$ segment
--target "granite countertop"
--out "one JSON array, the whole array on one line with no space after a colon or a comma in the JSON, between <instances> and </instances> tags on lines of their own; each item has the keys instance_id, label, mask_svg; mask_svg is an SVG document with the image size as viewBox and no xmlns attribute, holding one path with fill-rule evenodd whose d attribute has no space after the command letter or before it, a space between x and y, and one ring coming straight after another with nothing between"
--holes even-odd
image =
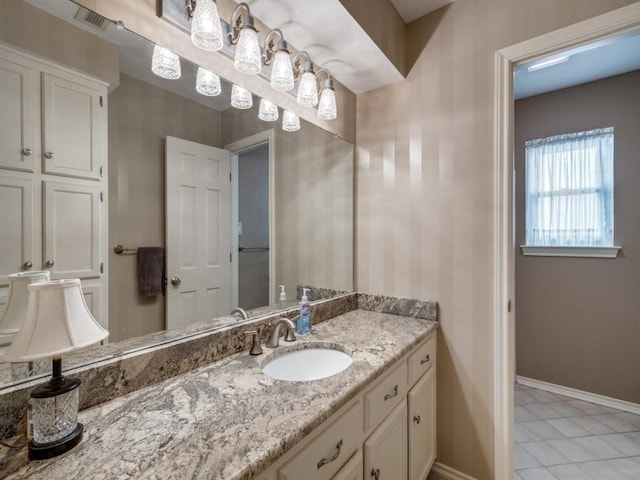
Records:
<instances>
[{"instance_id":1,"label":"granite countertop","mask_svg":"<svg viewBox=\"0 0 640 480\"><path fill-rule=\"evenodd\" d=\"M435 330L437 322L363 310L354 310L314 326L312 334L293 343L281 342L279 350L264 348L265 354L251 357L246 351L80 412L79 421L84 424L85 432L81 444L66 454L49 460L28 462L26 446L7 464L6 479L54 480L87 479L214 479L237 480L248 479L265 469L363 389L387 368ZM353 355L353 364L343 372L325 379L309 382L288 382L275 380L262 373L260 367L268 358L289 349L316 342L338 344Z\"/></svg>"}]
</instances>

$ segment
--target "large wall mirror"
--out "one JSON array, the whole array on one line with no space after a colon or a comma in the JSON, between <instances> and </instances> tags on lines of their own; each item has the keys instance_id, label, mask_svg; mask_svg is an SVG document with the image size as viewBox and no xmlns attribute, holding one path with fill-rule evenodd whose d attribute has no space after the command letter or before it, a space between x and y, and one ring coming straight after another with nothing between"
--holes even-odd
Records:
<instances>
[{"instance_id":1,"label":"large wall mirror","mask_svg":"<svg viewBox=\"0 0 640 480\"><path fill-rule=\"evenodd\" d=\"M210 327L222 324L213 317L228 316L232 308L242 307L253 317L278 308L279 285L284 285L291 306L295 304L298 285L311 285L329 293L353 290L353 145L301 119L301 130L286 133L282 128L282 108L278 122L265 122L257 118L260 98L253 97L254 106L246 111L230 107L231 86L222 79L222 94L211 97L196 92L197 66L181 59L182 76L177 80L160 79L151 72L152 43L84 9L69 0L8 0L0 5L0 45L108 83L108 258L104 258L104 275L108 276L108 324L111 345L105 346L103 352L114 352L114 343L142 348L155 339L174 338L166 327L184 327L196 321L211 319ZM170 321L166 295L139 296L136 251L141 247L165 247L168 279L181 276L174 270L176 249L167 244L167 212L178 199L167 191L171 174L166 171L167 137L228 152L233 173L226 215L230 236L231 282L225 290L224 310L213 311L197 318L186 310ZM20 379L5 366L0 366L0 387ZM6 282L0 285L0 309L4 307L8 286ZM182 202L177 209L189 213L190 204ZM0 169L0 176L12 175L12 171ZM168 282L167 290L177 287Z\"/></svg>"}]
</instances>

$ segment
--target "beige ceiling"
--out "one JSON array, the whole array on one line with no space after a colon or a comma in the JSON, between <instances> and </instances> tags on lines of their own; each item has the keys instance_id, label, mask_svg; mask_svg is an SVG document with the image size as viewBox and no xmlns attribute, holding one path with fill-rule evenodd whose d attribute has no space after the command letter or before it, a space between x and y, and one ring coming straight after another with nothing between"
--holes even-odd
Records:
<instances>
[{"instance_id":1,"label":"beige ceiling","mask_svg":"<svg viewBox=\"0 0 640 480\"><path fill-rule=\"evenodd\" d=\"M408 23L428 13L455 1L453 0L391 0L396 9L405 22Z\"/></svg>"}]
</instances>

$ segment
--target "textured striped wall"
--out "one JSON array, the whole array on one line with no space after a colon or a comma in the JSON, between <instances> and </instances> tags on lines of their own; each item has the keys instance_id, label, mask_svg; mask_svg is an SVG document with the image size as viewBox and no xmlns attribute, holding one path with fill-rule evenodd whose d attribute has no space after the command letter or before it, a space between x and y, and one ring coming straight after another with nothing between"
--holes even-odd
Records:
<instances>
[{"instance_id":1,"label":"textured striped wall","mask_svg":"<svg viewBox=\"0 0 640 480\"><path fill-rule=\"evenodd\" d=\"M457 0L453 4L408 25L410 74L404 82L357 96L356 288L360 291L438 300L441 325L438 350L438 461L480 480L493 479L493 428L491 419L493 404L492 258L493 252L493 86L494 51L632 2L620 0Z\"/></svg>"}]
</instances>

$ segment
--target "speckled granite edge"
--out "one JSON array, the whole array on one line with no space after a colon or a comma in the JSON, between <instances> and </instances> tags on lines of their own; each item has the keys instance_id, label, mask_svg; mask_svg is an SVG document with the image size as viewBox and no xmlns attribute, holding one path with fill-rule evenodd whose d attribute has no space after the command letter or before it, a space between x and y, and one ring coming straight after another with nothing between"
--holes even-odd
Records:
<instances>
[{"instance_id":1,"label":"speckled granite edge","mask_svg":"<svg viewBox=\"0 0 640 480\"><path fill-rule=\"evenodd\" d=\"M194 334L184 338L178 338L170 342L128 353L64 372L66 376L72 376L78 378L83 382L80 391L80 410L88 408L211 363L249 348L251 339L244 333L248 330L258 330L262 344L266 342L268 327L274 320L283 316L294 318L299 314L297 306L253 320L248 323L228 326L220 330ZM44 383L47 379L42 378L7 388L0 395L0 439L7 438L26 430L26 414L28 395L34 386ZM330 299L319 301L311 306L312 323L319 323L357 308L356 294L352 293Z\"/></svg>"},{"instance_id":2,"label":"speckled granite edge","mask_svg":"<svg viewBox=\"0 0 640 480\"><path fill-rule=\"evenodd\" d=\"M382 313L387 313L416 318L424 319L433 321L437 321L437 302L380 295L357 293L357 297L358 309L372 311Z\"/></svg>"}]
</instances>

